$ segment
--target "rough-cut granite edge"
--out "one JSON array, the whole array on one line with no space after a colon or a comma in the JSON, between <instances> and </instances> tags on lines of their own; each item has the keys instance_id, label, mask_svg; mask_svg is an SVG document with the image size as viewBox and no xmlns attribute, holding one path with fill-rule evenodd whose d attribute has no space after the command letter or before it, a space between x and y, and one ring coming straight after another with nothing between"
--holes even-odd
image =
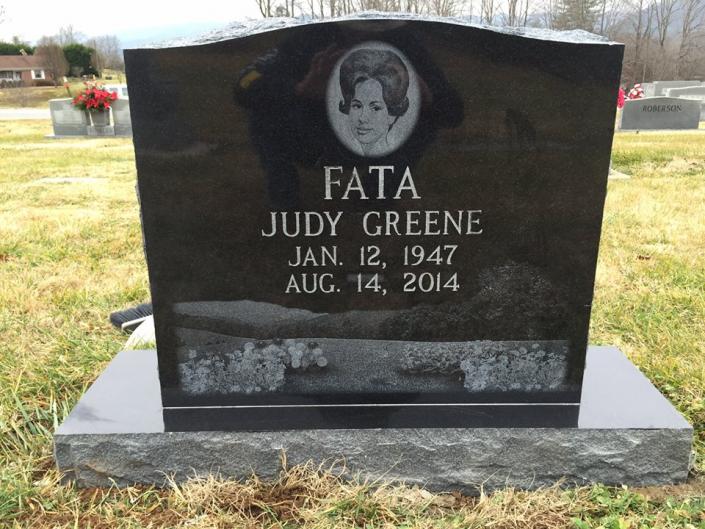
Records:
<instances>
[{"instance_id":1,"label":"rough-cut granite edge","mask_svg":"<svg viewBox=\"0 0 705 529\"><path fill-rule=\"evenodd\" d=\"M474 23L471 16L457 17L444 17L414 14L410 13L395 13L372 11L366 11L359 13L330 19L316 19L306 16L294 18L288 17L280 17L261 19L250 19L245 21L233 22L224 27L215 29L193 38L181 38L139 46L143 48L163 48L201 45L213 43L228 39L239 38L269 31L304 25L343 21L352 22L362 20L387 20L440 22L483 29L505 34L541 40L569 43L603 44L614 45L619 43L610 41L605 37L581 30L559 31L541 28L515 27L503 27Z\"/></svg>"},{"instance_id":2,"label":"rough-cut granite edge","mask_svg":"<svg viewBox=\"0 0 705 529\"><path fill-rule=\"evenodd\" d=\"M140 483L164 485L168 475L179 482L191 477L213 474L242 480L254 473L265 480L279 474L281 453L286 452L288 464L338 461L348 476L421 485L436 491L458 490L475 494L481 484L486 491L508 486L530 489L551 485L562 480L567 485L597 482L613 485L648 486L682 482L687 478L692 429L511 429L469 429L316 430L273 432L195 432L93 435L56 435L55 440L55 458L66 479L75 481L79 487L102 487Z\"/></svg>"},{"instance_id":3,"label":"rough-cut granite edge","mask_svg":"<svg viewBox=\"0 0 705 529\"><path fill-rule=\"evenodd\" d=\"M565 484L605 483L633 485L659 485L685 481L689 470L693 428L617 348L592 346L588 349L578 428L462 428L314 429L260 432L236 432L198 431L165 433L155 351L121 351L89 389L55 434L55 458L60 470L82 487L153 483L160 485L172 474L178 482L194 475L217 474L230 478L246 478L254 471L263 478L276 477L282 450L291 464L344 459L349 475L360 473L363 478L402 481L421 484L435 490L462 490L473 493L481 482L487 490L509 485L528 489L552 484L565 477Z\"/></svg>"}]
</instances>

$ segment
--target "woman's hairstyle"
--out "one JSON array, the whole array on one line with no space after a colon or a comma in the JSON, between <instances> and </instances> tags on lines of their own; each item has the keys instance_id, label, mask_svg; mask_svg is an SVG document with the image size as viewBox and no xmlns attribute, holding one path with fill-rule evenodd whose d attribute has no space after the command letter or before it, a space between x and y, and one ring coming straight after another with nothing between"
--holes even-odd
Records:
<instances>
[{"instance_id":1,"label":"woman's hairstyle","mask_svg":"<svg viewBox=\"0 0 705 529\"><path fill-rule=\"evenodd\" d=\"M371 79L379 82L382 88L384 101L391 116L403 116L409 107L409 100L406 94L409 86L409 74L405 65L398 55L388 50L370 49L359 49L348 55L341 65L340 70L340 85L343 98L339 104L339 111L345 114L349 114L351 102L357 84Z\"/></svg>"}]
</instances>

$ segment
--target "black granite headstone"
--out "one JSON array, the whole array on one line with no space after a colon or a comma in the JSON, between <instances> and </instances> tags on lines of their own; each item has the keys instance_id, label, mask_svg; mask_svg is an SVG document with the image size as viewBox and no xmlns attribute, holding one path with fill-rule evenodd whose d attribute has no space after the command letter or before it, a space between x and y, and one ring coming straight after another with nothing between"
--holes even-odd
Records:
<instances>
[{"instance_id":1,"label":"black granite headstone","mask_svg":"<svg viewBox=\"0 0 705 529\"><path fill-rule=\"evenodd\" d=\"M578 34L500 32L450 21L374 17L284 25L253 33L241 28L190 45L125 51L145 241L155 315L160 376L166 426L172 429L259 429L448 426L567 426L576 425L623 47Z\"/></svg>"}]
</instances>

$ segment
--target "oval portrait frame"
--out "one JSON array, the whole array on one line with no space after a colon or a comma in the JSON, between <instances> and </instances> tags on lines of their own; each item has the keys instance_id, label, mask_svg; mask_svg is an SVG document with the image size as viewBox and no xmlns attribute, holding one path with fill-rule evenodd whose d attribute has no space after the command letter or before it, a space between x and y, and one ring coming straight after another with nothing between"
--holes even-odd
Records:
<instances>
[{"instance_id":1,"label":"oval portrait frame","mask_svg":"<svg viewBox=\"0 0 705 529\"><path fill-rule=\"evenodd\" d=\"M370 158L378 158L392 153L401 147L413 132L417 123L420 109L421 97L417 74L411 63L401 51L392 45L379 41L366 41L351 48L338 60L329 78L326 95L327 112L329 123L339 141L350 151L360 156ZM348 113L343 112L344 100L340 80L341 67L348 57L359 50L381 50L395 54L405 67L409 78L406 94L408 101L408 108L400 115L389 118L394 120L387 131L385 136L373 144L368 143L364 145L356 136L354 131L358 130L352 120L361 118L355 118L348 108ZM358 127L368 125L361 125L356 121ZM362 135L366 131L362 128ZM378 141L385 141L381 145Z\"/></svg>"}]
</instances>

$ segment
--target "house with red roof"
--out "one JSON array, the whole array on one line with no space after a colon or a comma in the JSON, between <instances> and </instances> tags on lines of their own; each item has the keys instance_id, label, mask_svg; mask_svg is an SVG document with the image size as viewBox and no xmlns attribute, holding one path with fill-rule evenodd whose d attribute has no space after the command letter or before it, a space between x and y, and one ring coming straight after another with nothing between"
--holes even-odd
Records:
<instances>
[{"instance_id":1,"label":"house with red roof","mask_svg":"<svg viewBox=\"0 0 705 529\"><path fill-rule=\"evenodd\" d=\"M25 55L0 55L0 86L20 84L21 81L24 86L33 86L39 84L45 84L41 82L47 80L53 81L53 77L44 63L45 59L41 56Z\"/></svg>"}]
</instances>

